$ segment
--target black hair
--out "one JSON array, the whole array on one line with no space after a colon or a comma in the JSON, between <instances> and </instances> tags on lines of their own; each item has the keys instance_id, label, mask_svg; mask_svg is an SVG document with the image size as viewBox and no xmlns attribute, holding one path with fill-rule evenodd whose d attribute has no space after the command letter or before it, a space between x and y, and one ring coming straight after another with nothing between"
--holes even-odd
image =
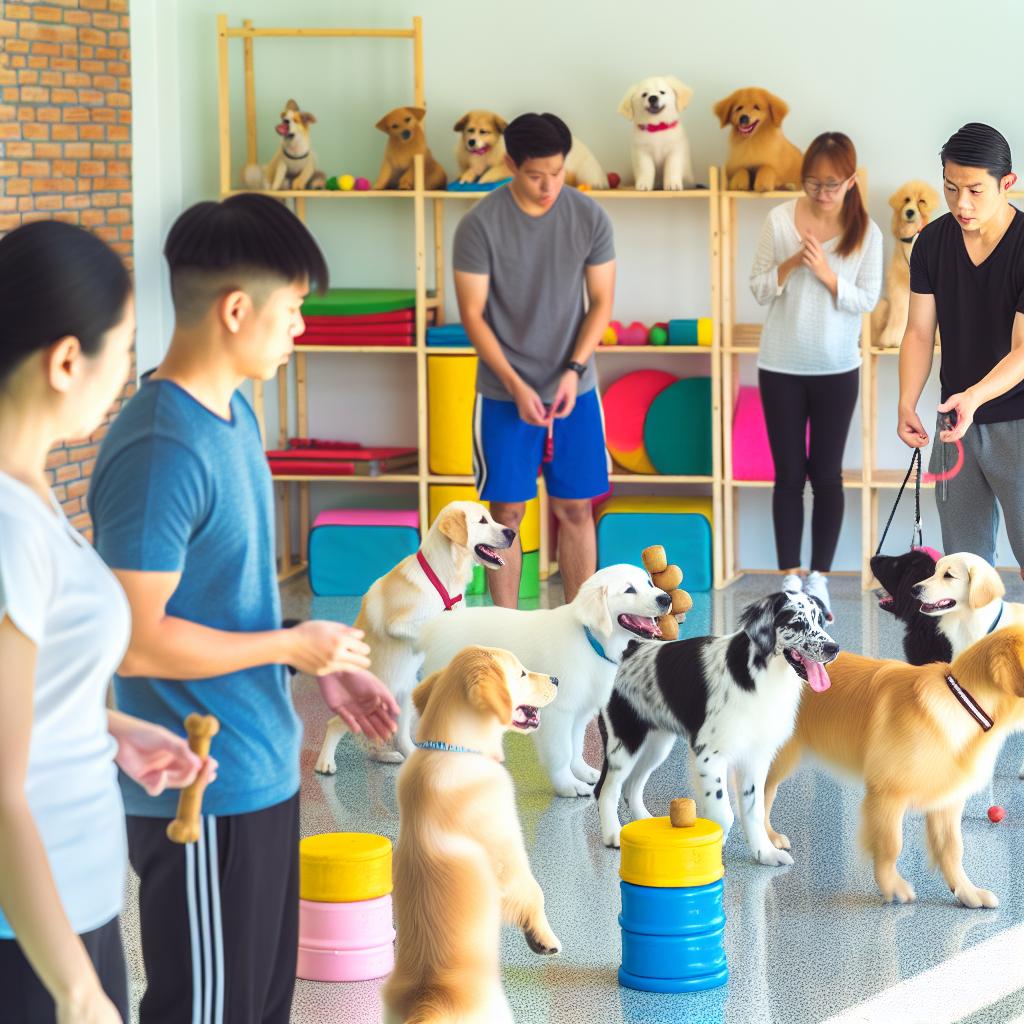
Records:
<instances>
[{"instance_id":1,"label":"black hair","mask_svg":"<svg viewBox=\"0 0 1024 1024\"><path fill-rule=\"evenodd\" d=\"M520 166L528 159L567 155L572 145L572 136L569 128L557 115L550 113L526 113L516 117L507 126L503 135L506 151L516 165Z\"/></svg>"},{"instance_id":2,"label":"black hair","mask_svg":"<svg viewBox=\"0 0 1024 1024\"><path fill-rule=\"evenodd\" d=\"M950 162L966 167L983 168L998 181L1013 171L1010 147L1005 137L996 129L986 124L973 122L966 124L950 137L939 152L943 168Z\"/></svg>"},{"instance_id":3,"label":"black hair","mask_svg":"<svg viewBox=\"0 0 1024 1024\"><path fill-rule=\"evenodd\" d=\"M92 357L101 351L106 333L121 321L132 290L131 279L120 257L103 241L85 229L60 221L36 221L17 227L0 240L0 382L26 358L65 337L75 336L85 354Z\"/></svg>"},{"instance_id":4,"label":"black hair","mask_svg":"<svg viewBox=\"0 0 1024 1024\"><path fill-rule=\"evenodd\" d=\"M329 276L325 259L317 243L305 225L278 200L254 192L231 196L221 202L206 201L195 204L182 213L171 228L163 249L170 271L172 295L178 319L186 321L201 318L220 294L236 289L251 291L270 281L274 287L307 279L311 287L322 293L327 289Z\"/></svg>"}]
</instances>

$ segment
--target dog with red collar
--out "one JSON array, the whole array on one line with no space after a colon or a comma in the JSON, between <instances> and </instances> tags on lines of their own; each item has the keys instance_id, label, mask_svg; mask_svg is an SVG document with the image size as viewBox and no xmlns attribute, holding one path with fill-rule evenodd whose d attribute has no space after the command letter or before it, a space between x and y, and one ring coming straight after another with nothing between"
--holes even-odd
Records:
<instances>
[{"instance_id":1,"label":"dog with red collar","mask_svg":"<svg viewBox=\"0 0 1024 1024\"><path fill-rule=\"evenodd\" d=\"M694 91L674 76L654 76L630 86L617 111L633 123L631 138L631 155L636 191L654 190L659 182L663 190L680 190L693 187L694 183L690 147L680 116L692 97Z\"/></svg>"}]
</instances>

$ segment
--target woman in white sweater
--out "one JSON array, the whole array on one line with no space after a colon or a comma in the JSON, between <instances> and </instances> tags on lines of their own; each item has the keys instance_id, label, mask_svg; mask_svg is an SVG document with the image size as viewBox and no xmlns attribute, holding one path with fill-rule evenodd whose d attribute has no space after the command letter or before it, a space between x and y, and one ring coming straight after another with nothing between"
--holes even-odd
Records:
<instances>
[{"instance_id":1,"label":"woman in white sweater","mask_svg":"<svg viewBox=\"0 0 1024 1024\"><path fill-rule=\"evenodd\" d=\"M806 194L773 208L764 225L751 275L751 288L758 303L770 306L762 333L758 363L760 388L775 471L773 518L779 569L792 572L801 566L804 485L809 476L813 492L810 570L830 571L843 517L842 461L847 436L858 394L861 317L877 305L882 281L882 234L868 216L856 177L856 150L846 134L831 132L814 138L804 158L801 176Z\"/></svg>"}]
</instances>

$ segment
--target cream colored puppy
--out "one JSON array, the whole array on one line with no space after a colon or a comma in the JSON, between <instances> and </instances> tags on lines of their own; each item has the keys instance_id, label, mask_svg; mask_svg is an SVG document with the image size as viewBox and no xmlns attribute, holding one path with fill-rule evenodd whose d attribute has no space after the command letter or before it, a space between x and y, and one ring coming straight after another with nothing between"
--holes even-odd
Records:
<instances>
[{"instance_id":1,"label":"cream colored puppy","mask_svg":"<svg viewBox=\"0 0 1024 1024\"><path fill-rule=\"evenodd\" d=\"M373 748L374 759L390 763L400 762L412 751L410 699L424 655L415 648L423 624L448 610L459 611L465 606L462 596L471 578L475 563L494 570L505 564L498 552L510 548L516 532L494 521L483 504L459 500L446 505L425 536L418 552L402 560L393 570L373 583L363 600L355 626L364 631L366 643L370 646L373 671L390 689L401 708L394 749ZM347 727L335 716L329 722L315 769L329 775L335 772L335 748Z\"/></svg>"},{"instance_id":2,"label":"cream colored puppy","mask_svg":"<svg viewBox=\"0 0 1024 1024\"><path fill-rule=\"evenodd\" d=\"M634 124L631 141L631 154L636 190L643 191L653 190L660 179L663 190L680 190L694 186L694 178L689 143L679 117L693 96L693 90L673 76L648 77L628 89L617 110Z\"/></svg>"},{"instance_id":3,"label":"cream colored puppy","mask_svg":"<svg viewBox=\"0 0 1024 1024\"><path fill-rule=\"evenodd\" d=\"M503 180L510 175L504 161L505 149L502 136L507 125L506 121L495 112L483 110L470 110L455 123L454 129L460 136L456 149L456 157L460 175L458 179L459 183L490 183Z\"/></svg>"},{"instance_id":4,"label":"cream colored puppy","mask_svg":"<svg viewBox=\"0 0 1024 1024\"><path fill-rule=\"evenodd\" d=\"M397 789L401 828L394 861L394 902L398 938L395 968L383 991L386 1024L425 1024L429 1021L468 1024L513 1024L513 1016L501 983L500 934L503 920L521 929L531 950L542 955L556 955L562 946L546 918L543 893L532 874L521 831L512 781L503 764L503 735L509 729L527 733L539 724L540 711L557 696L557 679L527 671L512 654L495 648L467 647L444 669L428 677L412 694L419 716L416 750L400 770Z\"/></svg>"}]
</instances>

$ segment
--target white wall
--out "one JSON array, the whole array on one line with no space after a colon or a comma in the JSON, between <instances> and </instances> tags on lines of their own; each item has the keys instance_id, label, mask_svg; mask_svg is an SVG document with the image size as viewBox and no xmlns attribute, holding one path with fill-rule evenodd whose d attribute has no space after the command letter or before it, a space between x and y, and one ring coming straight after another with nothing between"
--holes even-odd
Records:
<instances>
[{"instance_id":1,"label":"white wall","mask_svg":"<svg viewBox=\"0 0 1024 1024\"><path fill-rule=\"evenodd\" d=\"M725 136L709 108L735 87L759 83L787 99L792 109L784 130L801 147L822 130L843 130L852 137L869 176L870 210L888 237L888 195L905 179L921 176L940 186L937 152L946 137L967 120L989 121L1006 133L1023 169L1024 141L1016 68L1024 29L1024 6L1014 0L991 0L970 7L917 0L830 5L792 0L772 11L762 3L626 5L619 0L578 3L526 0L503 6L458 0L225 0L132 0L135 112L136 260L139 290L140 368L154 365L166 342L172 320L159 257L163 237L181 206L218 195L215 14L224 11L233 25L251 17L258 26L407 26L416 13L424 17L428 136L435 154L452 169L453 123L469 107L489 107L510 116L525 110L552 110L563 116L609 169L628 175L629 124L614 112L628 84L650 73L675 73L695 89L685 120L700 178L725 156ZM269 158L277 113L290 95L319 117L315 146L327 173L375 174L385 141L372 125L390 107L411 101L411 46L400 42L257 40L256 71L261 160ZM707 310L706 224L695 210L621 204L613 207L621 272L615 316L624 321L704 314ZM323 358L314 361L310 429L340 437L353 433L369 442L407 441L416 434L404 357ZM400 201L376 203L310 203L310 223L328 255L335 284L412 286L412 217ZM769 492L743 495L740 558L746 566L773 566ZM905 452L893 436L894 390L889 381L881 387L880 460L893 467L905 464ZM859 565L859 492L851 492L836 569ZM244 157L240 42L231 44L235 168ZM747 243L737 265L740 321L761 318L743 287L751 253ZM846 465L860 465L859 430L854 421ZM938 523L931 506L925 510L929 539L938 544ZM606 380L627 368L606 356ZM743 226L746 240L756 231L760 210ZM459 205L448 203L448 234ZM322 504L338 495L314 489ZM1004 536L999 554L1011 558Z\"/></svg>"}]
</instances>

